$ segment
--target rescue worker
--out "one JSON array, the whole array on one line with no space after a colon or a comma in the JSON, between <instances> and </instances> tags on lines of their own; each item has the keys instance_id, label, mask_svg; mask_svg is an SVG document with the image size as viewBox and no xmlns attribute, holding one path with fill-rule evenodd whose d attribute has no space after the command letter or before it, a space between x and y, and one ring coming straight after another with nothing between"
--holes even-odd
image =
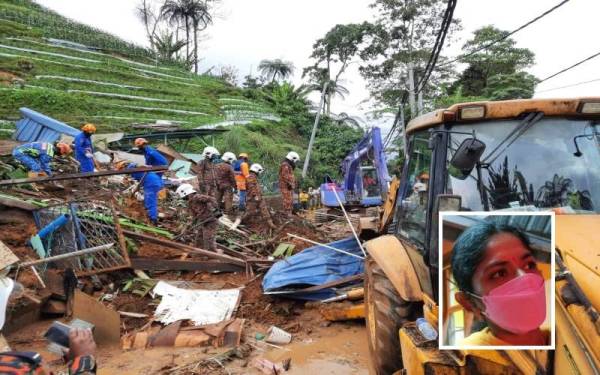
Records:
<instances>
[{"instance_id":1,"label":"rescue worker","mask_svg":"<svg viewBox=\"0 0 600 375\"><path fill-rule=\"evenodd\" d=\"M66 356L68 361L68 375L91 375L96 373L96 362L94 358L96 347L91 330L87 329L71 329L69 332L69 348ZM47 375L52 374L47 365L42 359L39 353L27 351L28 352L7 351L5 352L0 352L0 374L36 374ZM4 325L8 301L14 298L18 298L19 293L15 291L17 284L13 280L6 276L0 277L0 306L4 307L0 312L0 331Z\"/></svg>"},{"instance_id":2,"label":"rescue worker","mask_svg":"<svg viewBox=\"0 0 600 375\"><path fill-rule=\"evenodd\" d=\"M216 244L216 235L218 224L218 219L221 215L216 199L211 196L197 193L190 184L183 184L176 189L176 194L181 198L187 200L189 208L194 217L194 225L201 227L203 249L219 253L223 253L222 249L217 249ZM200 241L196 237L196 246Z\"/></svg>"},{"instance_id":3,"label":"rescue worker","mask_svg":"<svg viewBox=\"0 0 600 375\"><path fill-rule=\"evenodd\" d=\"M12 152L13 157L24 165L28 170L28 174L30 178L44 176L44 175L51 176L52 174L50 164L57 150L60 155L66 155L72 152L71 146L66 143L60 142L55 142L54 144L45 142L30 142L14 148Z\"/></svg>"},{"instance_id":4,"label":"rescue worker","mask_svg":"<svg viewBox=\"0 0 600 375\"><path fill-rule=\"evenodd\" d=\"M236 180L232 164L236 159L235 154L226 151L221 158L222 162L216 165L217 179L217 188L216 200L220 207L222 199L225 214L232 214L233 198L233 191L236 187Z\"/></svg>"},{"instance_id":5,"label":"rescue worker","mask_svg":"<svg viewBox=\"0 0 600 375\"><path fill-rule=\"evenodd\" d=\"M258 180L258 176L265 170L261 165L254 163L250 168L249 174L246 180L247 196L247 210L242 220L245 221L249 218L259 214L272 230L276 228L272 220L265 201L263 200L261 187Z\"/></svg>"},{"instance_id":6,"label":"rescue worker","mask_svg":"<svg viewBox=\"0 0 600 375\"><path fill-rule=\"evenodd\" d=\"M96 126L92 124L88 123L82 127L82 132L77 135L74 140L75 156L76 160L80 163L80 172L94 172L94 151L92 142L91 137L96 131Z\"/></svg>"},{"instance_id":7,"label":"rescue worker","mask_svg":"<svg viewBox=\"0 0 600 375\"><path fill-rule=\"evenodd\" d=\"M293 195L296 184L294 173L294 171L296 164L300 159L299 155L295 152L291 151L287 155L280 166L279 173L279 188L282 196L283 204L283 209L286 215L291 215L293 212Z\"/></svg>"},{"instance_id":8,"label":"rescue worker","mask_svg":"<svg viewBox=\"0 0 600 375\"><path fill-rule=\"evenodd\" d=\"M240 211L244 211L246 207L246 180L249 174L249 157L247 153L241 153L238 155L239 159L234 163L234 171L239 198L238 208Z\"/></svg>"},{"instance_id":9,"label":"rescue worker","mask_svg":"<svg viewBox=\"0 0 600 375\"><path fill-rule=\"evenodd\" d=\"M215 147L209 146L204 148L203 153L204 159L199 164L199 172L197 177L199 182L200 193L216 197L217 191L217 175L215 162L221 154Z\"/></svg>"},{"instance_id":10,"label":"rescue worker","mask_svg":"<svg viewBox=\"0 0 600 375\"><path fill-rule=\"evenodd\" d=\"M144 152L145 164L149 166L166 166L169 164L167 159L158 151L154 148L148 145L148 141L144 138L135 138L134 145ZM163 173L158 171L158 174L162 177Z\"/></svg>"},{"instance_id":11,"label":"rescue worker","mask_svg":"<svg viewBox=\"0 0 600 375\"><path fill-rule=\"evenodd\" d=\"M131 174L132 178L139 182L143 188L144 200L144 204L148 218L155 225L157 224L158 216L158 195L163 186L162 178L156 172L137 172ZM131 163L126 167L129 169L137 168L137 164Z\"/></svg>"}]
</instances>

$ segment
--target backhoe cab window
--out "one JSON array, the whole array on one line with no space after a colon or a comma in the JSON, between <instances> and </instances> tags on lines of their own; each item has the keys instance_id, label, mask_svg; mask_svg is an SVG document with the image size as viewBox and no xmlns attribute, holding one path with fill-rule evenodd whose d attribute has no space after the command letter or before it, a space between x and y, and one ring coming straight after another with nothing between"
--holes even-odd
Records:
<instances>
[{"instance_id":1,"label":"backhoe cab window","mask_svg":"<svg viewBox=\"0 0 600 375\"><path fill-rule=\"evenodd\" d=\"M402 198L402 207L398 221L398 233L412 242L419 245L423 246L425 238L426 218L428 198L429 176L429 170L432 152L428 147L429 132L421 132L414 136L412 140L412 150L410 154L408 173L406 177L408 185L406 192Z\"/></svg>"},{"instance_id":2,"label":"backhoe cab window","mask_svg":"<svg viewBox=\"0 0 600 375\"><path fill-rule=\"evenodd\" d=\"M486 143L486 149L481 158L482 189L478 188L476 167L466 178L450 166L449 162L457 148L468 135L450 133L450 140L447 165L449 174L447 189L448 193L462 196L463 210L477 211L484 210L484 198L490 210L512 209L533 210L543 210L560 207L567 212L594 213L600 212L600 137L593 134L600 133L600 125L587 121L551 118L543 118L521 134L518 130L509 138L509 134L520 124L519 120L487 122L483 124L453 126L451 130L457 132L476 132L476 138ZM577 158L574 137L584 134L589 135L576 139L582 155ZM501 145L504 139L509 139Z\"/></svg>"}]
</instances>

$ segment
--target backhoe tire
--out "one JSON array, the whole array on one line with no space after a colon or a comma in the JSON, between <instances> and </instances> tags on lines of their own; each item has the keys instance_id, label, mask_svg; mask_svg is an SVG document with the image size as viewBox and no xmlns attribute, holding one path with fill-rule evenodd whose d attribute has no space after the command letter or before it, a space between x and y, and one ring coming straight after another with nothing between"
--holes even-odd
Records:
<instances>
[{"instance_id":1,"label":"backhoe tire","mask_svg":"<svg viewBox=\"0 0 600 375\"><path fill-rule=\"evenodd\" d=\"M366 318L368 341L372 367L377 375L389 375L403 368L401 349L399 339L399 330L404 323L414 319L421 303L404 301L381 269L373 259L368 258L365 264L365 284Z\"/></svg>"}]
</instances>

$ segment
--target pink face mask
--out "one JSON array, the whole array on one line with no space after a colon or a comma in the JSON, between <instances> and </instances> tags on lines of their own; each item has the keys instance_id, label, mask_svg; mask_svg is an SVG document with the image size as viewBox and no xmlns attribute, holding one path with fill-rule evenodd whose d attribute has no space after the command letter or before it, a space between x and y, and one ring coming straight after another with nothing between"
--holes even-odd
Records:
<instances>
[{"instance_id":1,"label":"pink face mask","mask_svg":"<svg viewBox=\"0 0 600 375\"><path fill-rule=\"evenodd\" d=\"M495 324L504 329L515 334L523 334L538 328L544 322L546 315L546 301L544 280L540 275L533 273L526 273L507 282L491 290L488 295L482 297L476 296L482 300L486 308L484 315Z\"/></svg>"}]
</instances>

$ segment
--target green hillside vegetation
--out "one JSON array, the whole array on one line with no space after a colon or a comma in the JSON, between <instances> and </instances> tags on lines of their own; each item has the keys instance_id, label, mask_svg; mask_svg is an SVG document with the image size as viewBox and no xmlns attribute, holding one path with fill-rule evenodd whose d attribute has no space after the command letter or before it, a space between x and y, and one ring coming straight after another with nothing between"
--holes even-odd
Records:
<instances>
[{"instance_id":1,"label":"green hillside vegetation","mask_svg":"<svg viewBox=\"0 0 600 375\"><path fill-rule=\"evenodd\" d=\"M298 95L288 83L274 83L254 89L242 89L231 85L217 77L206 75L195 75L173 64L164 63L156 64L149 58L150 52L108 34L66 19L29 1L11 0L0 4L0 120L9 120L14 123L20 116L18 108L27 107L78 127L86 121L98 124L99 132L132 131L134 124L153 123L157 120L169 120L187 129L208 126L227 125L228 132L211 140L222 151L249 152L253 161L262 163L267 169L264 182L269 185L276 180L277 166L287 152L293 149L304 155L314 118L305 95ZM325 119L321 124L312 160L310 177L304 184L316 184L326 174L337 176L339 163L362 134L359 130ZM205 145L201 140L192 141L185 152L199 152ZM50 39L67 39L71 43L59 42Z\"/></svg>"}]
</instances>

